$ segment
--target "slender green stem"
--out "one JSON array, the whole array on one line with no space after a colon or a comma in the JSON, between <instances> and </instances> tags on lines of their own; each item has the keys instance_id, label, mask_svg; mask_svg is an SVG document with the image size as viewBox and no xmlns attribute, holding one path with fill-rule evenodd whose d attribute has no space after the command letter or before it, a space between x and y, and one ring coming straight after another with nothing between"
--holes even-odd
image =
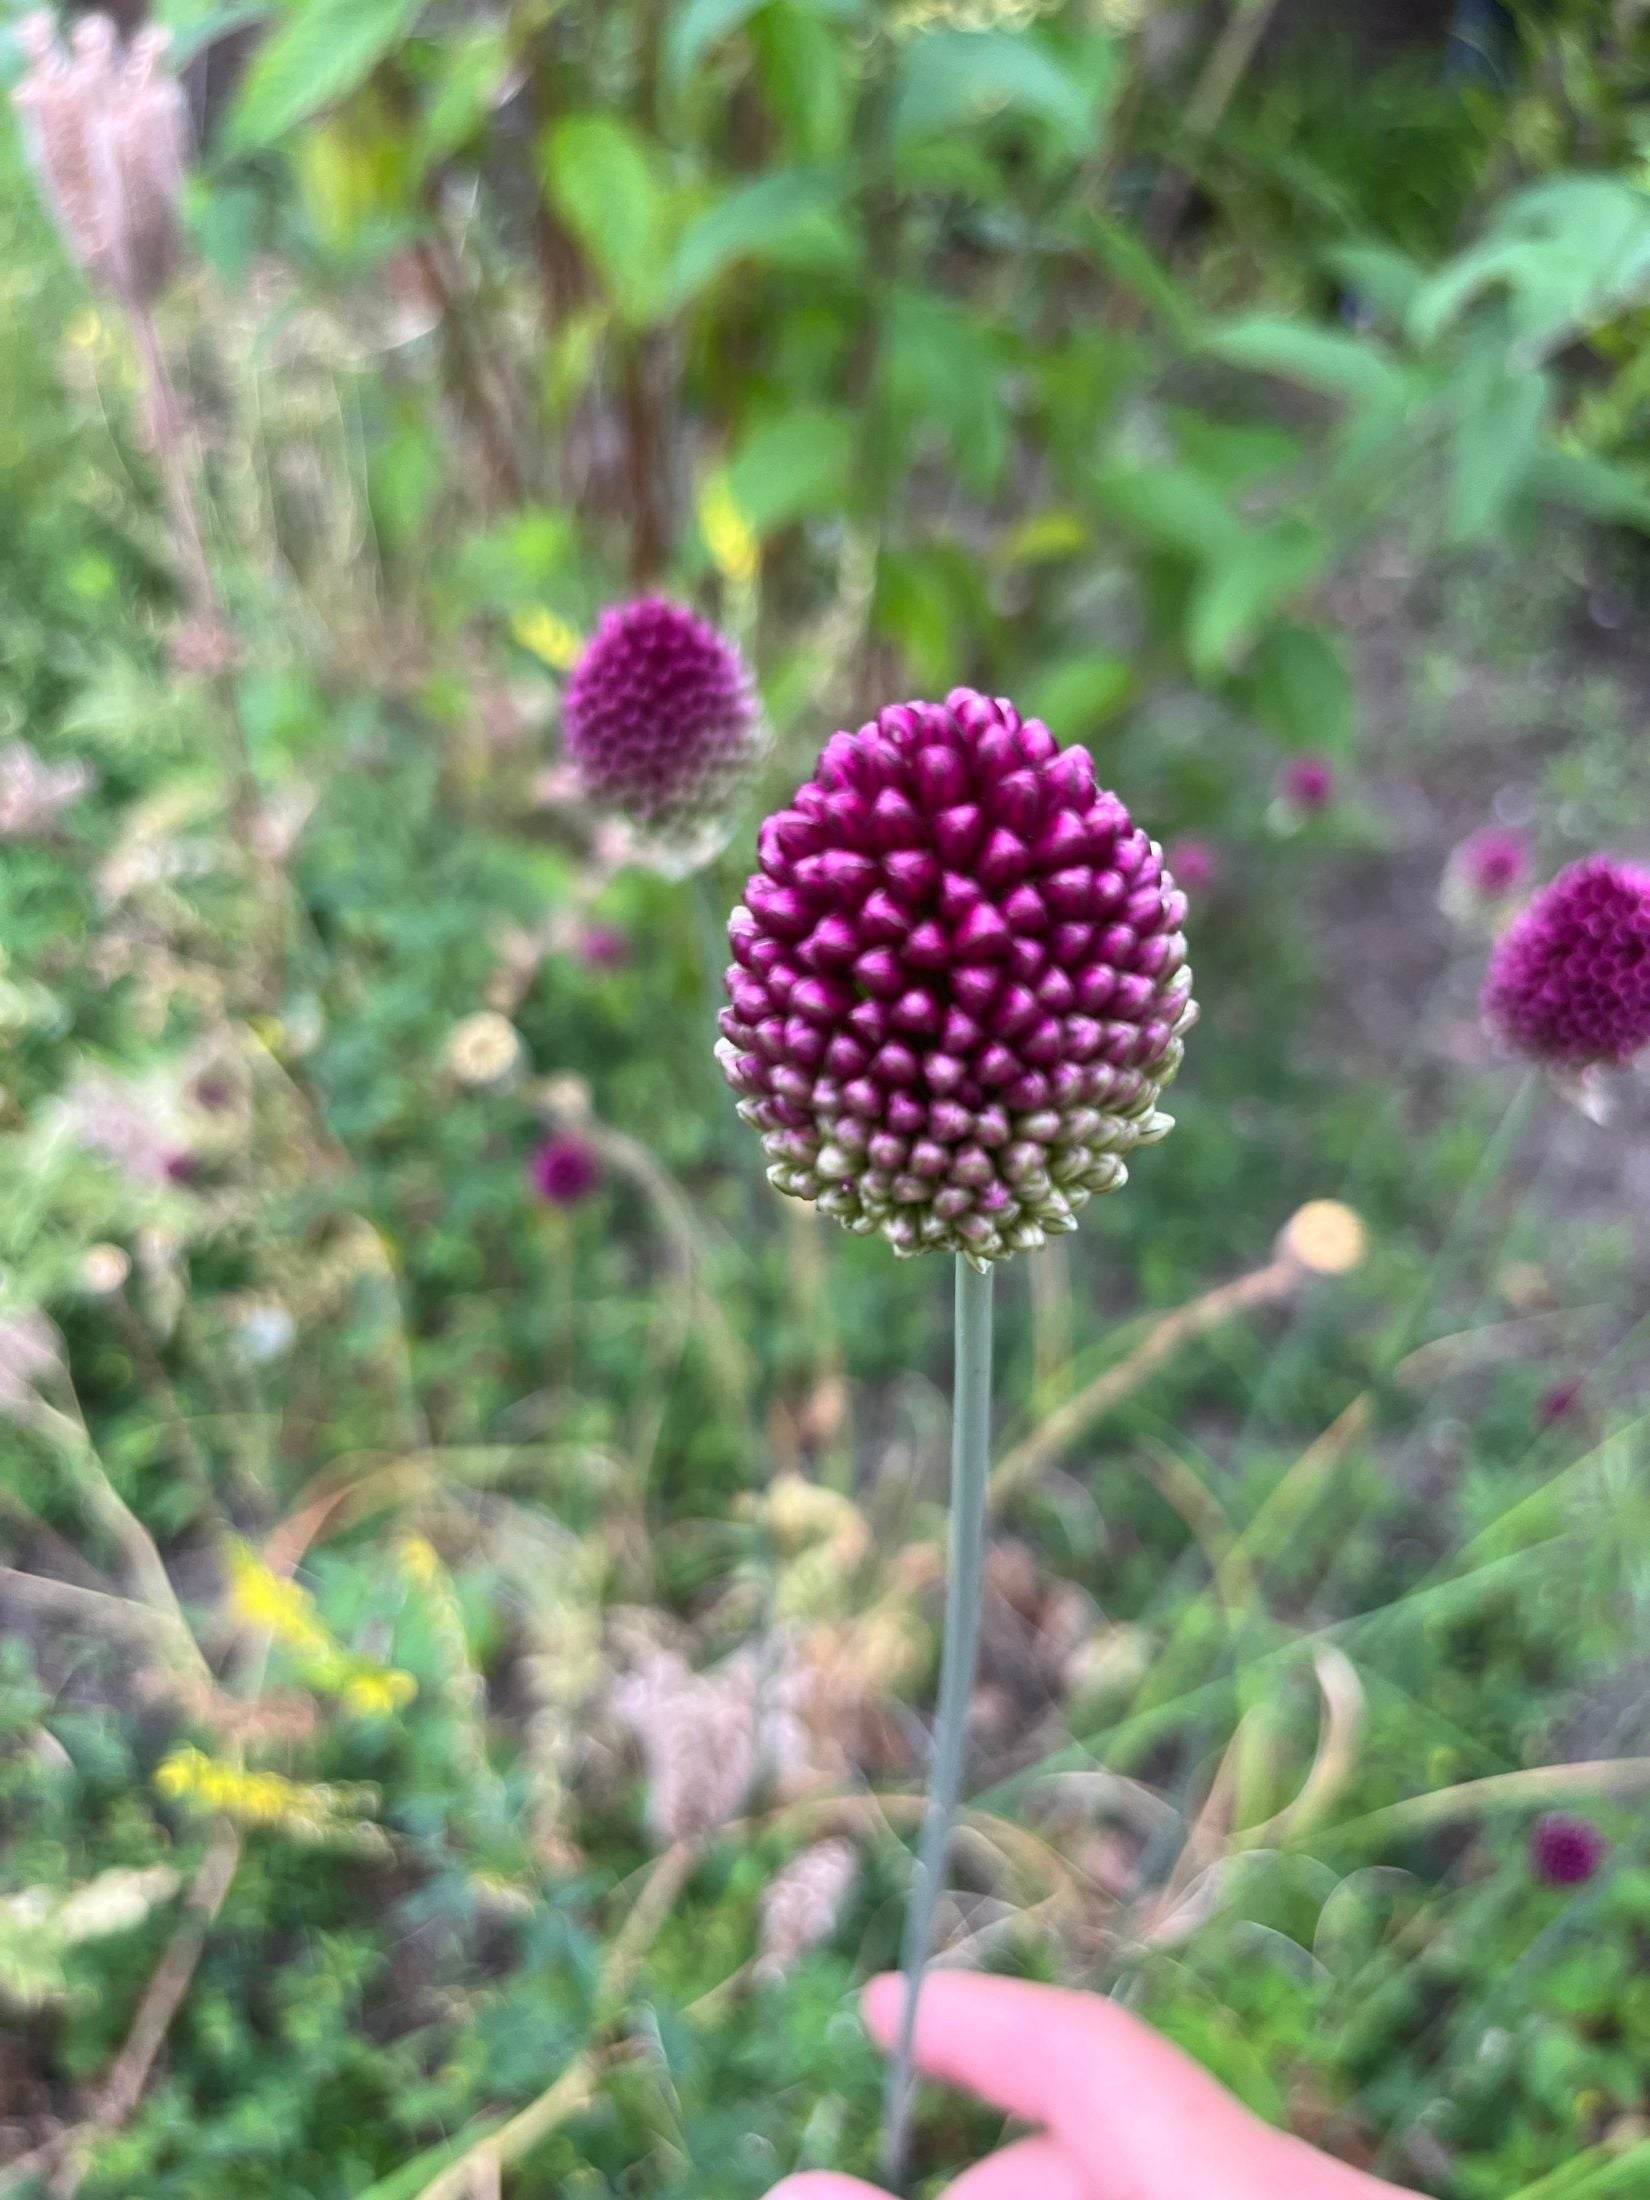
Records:
<instances>
[{"instance_id":1,"label":"slender green stem","mask_svg":"<svg viewBox=\"0 0 1650 2200\"><path fill-rule=\"evenodd\" d=\"M976 1271L961 1257L956 1261L954 1390L949 1569L931 1787L903 1940L902 1965L907 1987L901 2032L888 2083L884 2152L885 2180L897 2190L904 2184L914 2086L913 2053L918 2004L931 1953L935 1920L961 1797L968 1719L978 1661L986 1533L991 1399L993 1270Z\"/></svg>"}]
</instances>

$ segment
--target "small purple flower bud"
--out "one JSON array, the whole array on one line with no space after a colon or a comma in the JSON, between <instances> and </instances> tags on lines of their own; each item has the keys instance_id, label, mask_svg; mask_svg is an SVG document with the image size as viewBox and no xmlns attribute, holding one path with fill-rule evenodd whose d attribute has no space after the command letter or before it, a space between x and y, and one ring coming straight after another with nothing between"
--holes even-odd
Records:
<instances>
[{"instance_id":1,"label":"small purple flower bud","mask_svg":"<svg viewBox=\"0 0 1650 2200\"><path fill-rule=\"evenodd\" d=\"M1531 1830L1530 1863L1535 1877L1551 1888L1573 1888L1586 1884L1599 1872L1607 1853L1607 1844L1595 1825L1579 1817L1562 1813L1544 1815Z\"/></svg>"},{"instance_id":2,"label":"small purple flower bud","mask_svg":"<svg viewBox=\"0 0 1650 2200\"><path fill-rule=\"evenodd\" d=\"M959 688L945 702L902 705L827 744L812 779L759 836L759 867L729 925L734 956L718 1054L745 1118L762 1136L777 1189L813 1201L856 1234L881 1233L899 1254L957 1251L981 1266L1071 1229L1088 1199L1125 1181L1124 1156L1172 1127L1157 1107L1196 1015L1181 928L1186 908L1153 844L1114 796L1098 789L1085 751L1059 752L1049 731L1005 702ZM796 856L785 823L800 816L815 829L809 854Z\"/></svg>"},{"instance_id":3,"label":"small purple flower bud","mask_svg":"<svg viewBox=\"0 0 1650 2200\"><path fill-rule=\"evenodd\" d=\"M1334 769L1327 760L1317 756L1304 756L1291 760L1280 774L1279 791L1286 806L1303 816L1315 815L1327 808L1334 797L1336 785Z\"/></svg>"},{"instance_id":4,"label":"small purple flower bud","mask_svg":"<svg viewBox=\"0 0 1650 2200\"><path fill-rule=\"evenodd\" d=\"M645 598L607 612L570 676L563 700L564 743L589 795L646 832L675 837L715 824L754 761L759 743L759 713L752 676L734 645L691 611L660 598Z\"/></svg>"},{"instance_id":5,"label":"small purple flower bud","mask_svg":"<svg viewBox=\"0 0 1650 2200\"><path fill-rule=\"evenodd\" d=\"M539 1196L549 1204L565 1208L577 1207L591 1196L599 1184L602 1172L598 1154L585 1140L569 1134L559 1134L548 1139L535 1151L530 1168L531 1183Z\"/></svg>"},{"instance_id":6,"label":"small purple flower bud","mask_svg":"<svg viewBox=\"0 0 1650 2200\"><path fill-rule=\"evenodd\" d=\"M1491 956L1483 999L1487 1019L1511 1047L1540 1063L1567 1069L1624 1065L1650 1041L1650 872L1596 855L1569 868L1538 894L1499 940Z\"/></svg>"}]
</instances>

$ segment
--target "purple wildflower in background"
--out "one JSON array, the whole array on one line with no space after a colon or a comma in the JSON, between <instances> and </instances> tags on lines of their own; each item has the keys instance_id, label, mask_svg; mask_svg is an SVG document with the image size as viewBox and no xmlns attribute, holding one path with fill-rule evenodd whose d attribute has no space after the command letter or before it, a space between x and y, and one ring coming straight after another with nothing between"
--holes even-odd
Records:
<instances>
[{"instance_id":1,"label":"purple wildflower in background","mask_svg":"<svg viewBox=\"0 0 1650 2200\"><path fill-rule=\"evenodd\" d=\"M1650 873L1601 855L1571 866L1536 896L1500 939L1491 957L1483 998L1487 1018L1509 1045L1532 1059L1559 1068L1582 1069L1596 1065L1624 1065L1650 1041Z\"/></svg>"},{"instance_id":2,"label":"purple wildflower in background","mask_svg":"<svg viewBox=\"0 0 1650 2200\"><path fill-rule=\"evenodd\" d=\"M1286 805L1302 816L1316 815L1327 808L1335 795L1336 783L1334 769L1327 760L1317 756L1304 756L1290 760L1279 776L1279 792Z\"/></svg>"},{"instance_id":3,"label":"purple wildflower in background","mask_svg":"<svg viewBox=\"0 0 1650 2200\"><path fill-rule=\"evenodd\" d=\"M1523 834L1511 829L1490 827L1476 832L1461 843L1452 860L1462 880L1480 900L1498 901L1521 887L1527 878L1530 861L1528 844Z\"/></svg>"},{"instance_id":4,"label":"purple wildflower in background","mask_svg":"<svg viewBox=\"0 0 1650 2200\"><path fill-rule=\"evenodd\" d=\"M575 944L578 956L591 970L610 972L626 966L631 958L631 944L628 934L617 926L601 923L592 923L585 926L578 935Z\"/></svg>"},{"instance_id":5,"label":"purple wildflower in background","mask_svg":"<svg viewBox=\"0 0 1650 2200\"><path fill-rule=\"evenodd\" d=\"M1570 1889L1587 1883L1598 1873L1607 1852L1607 1844L1597 1828L1585 1819L1562 1813L1551 1813L1538 1820L1531 1833L1530 1858L1532 1872L1545 1886Z\"/></svg>"},{"instance_id":6,"label":"purple wildflower in background","mask_svg":"<svg viewBox=\"0 0 1650 2200\"><path fill-rule=\"evenodd\" d=\"M1211 841L1197 837L1187 837L1174 842L1165 850L1164 861L1179 886L1187 892L1196 893L1211 887L1217 880L1221 866L1219 852Z\"/></svg>"},{"instance_id":7,"label":"purple wildflower in background","mask_svg":"<svg viewBox=\"0 0 1650 2200\"><path fill-rule=\"evenodd\" d=\"M530 1171L533 1188L543 1200L553 1205L569 1208L582 1204L596 1189L601 1177L601 1164L595 1149L583 1139L569 1134L558 1134L546 1140L533 1155Z\"/></svg>"},{"instance_id":8,"label":"purple wildflower in background","mask_svg":"<svg viewBox=\"0 0 1650 2200\"><path fill-rule=\"evenodd\" d=\"M565 744L587 794L645 831L670 834L703 826L724 809L758 752L760 719L752 676L735 646L691 611L660 598L646 598L607 612L570 676L563 702Z\"/></svg>"},{"instance_id":9,"label":"purple wildflower in background","mask_svg":"<svg viewBox=\"0 0 1650 2200\"><path fill-rule=\"evenodd\" d=\"M1581 1400L1583 1385L1580 1379L1569 1379L1553 1384L1541 1397L1536 1407L1537 1419L1542 1428L1552 1428L1571 1418Z\"/></svg>"},{"instance_id":10,"label":"purple wildflower in background","mask_svg":"<svg viewBox=\"0 0 1650 2200\"><path fill-rule=\"evenodd\" d=\"M1074 1227L1082 1205L1126 1181L1125 1155L1172 1127L1157 1106L1196 1014L1181 928L1187 902L1118 797L1098 787L1091 759L1003 701L959 688L944 701L891 706L856 733L837 733L789 807L766 820L758 839L759 866L729 924L733 956L718 1054L745 1119L761 1132L776 1188L816 1203L857 1235L880 1232L901 1255L950 1249L981 1266Z\"/></svg>"}]
</instances>

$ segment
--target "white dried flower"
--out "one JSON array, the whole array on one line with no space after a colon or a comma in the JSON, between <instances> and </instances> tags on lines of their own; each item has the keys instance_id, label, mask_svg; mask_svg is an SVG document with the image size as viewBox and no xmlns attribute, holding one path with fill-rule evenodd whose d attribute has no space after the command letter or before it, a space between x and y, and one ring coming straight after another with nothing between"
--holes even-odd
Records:
<instances>
[{"instance_id":1,"label":"white dried flower","mask_svg":"<svg viewBox=\"0 0 1650 2200\"><path fill-rule=\"evenodd\" d=\"M0 746L0 841L36 838L51 830L61 812L85 794L94 783L94 775L83 761L49 764L25 741L17 739Z\"/></svg>"},{"instance_id":2,"label":"white dried flower","mask_svg":"<svg viewBox=\"0 0 1650 2200\"><path fill-rule=\"evenodd\" d=\"M176 267L179 244L178 211L188 159L188 122L181 85L161 68L168 34L150 27L123 44L114 23L102 14L83 17L74 26L68 51L60 44L50 16L41 12L20 25L19 40L32 65L14 93L48 205L65 244L93 282L133 306L147 306L164 290Z\"/></svg>"},{"instance_id":3,"label":"white dried flower","mask_svg":"<svg viewBox=\"0 0 1650 2200\"><path fill-rule=\"evenodd\" d=\"M294 1315L276 1300L248 1298L235 1310L234 1325L241 1349L247 1359L255 1364L268 1364L283 1357L296 1341L297 1327Z\"/></svg>"},{"instance_id":4,"label":"white dried flower","mask_svg":"<svg viewBox=\"0 0 1650 2200\"><path fill-rule=\"evenodd\" d=\"M809 1952L833 1933L859 1873L858 1853L852 1841L840 1837L823 1840L802 1851L787 1864L766 1889L761 1904L761 1947L756 1966L757 1976L770 1982L783 1977Z\"/></svg>"},{"instance_id":5,"label":"white dried flower","mask_svg":"<svg viewBox=\"0 0 1650 2200\"><path fill-rule=\"evenodd\" d=\"M641 1749L647 1780L647 1822L662 1845L704 1841L738 1813L753 1785L757 1768L757 1679L744 1660L734 1660L719 1671L698 1675L674 1654L661 1652L615 1686L612 1701L615 1714L631 1729Z\"/></svg>"},{"instance_id":6,"label":"white dried flower","mask_svg":"<svg viewBox=\"0 0 1650 2200\"><path fill-rule=\"evenodd\" d=\"M525 1057L525 1046L518 1031L504 1014L487 1008L467 1016L450 1032L444 1052L445 1065L450 1075L461 1085L473 1089L501 1085L519 1069Z\"/></svg>"},{"instance_id":7,"label":"white dried flower","mask_svg":"<svg viewBox=\"0 0 1650 2200\"><path fill-rule=\"evenodd\" d=\"M118 1244L103 1242L90 1247L82 1258L79 1269L79 1281L82 1290L94 1297L109 1296L122 1289L130 1276L131 1262L128 1253Z\"/></svg>"},{"instance_id":8,"label":"white dried flower","mask_svg":"<svg viewBox=\"0 0 1650 2200\"><path fill-rule=\"evenodd\" d=\"M156 1186L177 1182L187 1147L177 1093L162 1080L128 1081L96 1069L83 1072L60 1098L57 1109L59 1124L74 1142L102 1156L135 1185Z\"/></svg>"}]
</instances>

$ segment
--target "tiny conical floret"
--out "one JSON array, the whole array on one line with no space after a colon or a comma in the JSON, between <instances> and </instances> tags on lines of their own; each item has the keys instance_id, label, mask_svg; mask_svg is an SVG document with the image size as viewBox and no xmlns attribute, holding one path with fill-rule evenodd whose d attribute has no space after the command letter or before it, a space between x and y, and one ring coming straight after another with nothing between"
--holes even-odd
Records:
<instances>
[{"instance_id":1,"label":"tiny conical floret","mask_svg":"<svg viewBox=\"0 0 1650 2200\"><path fill-rule=\"evenodd\" d=\"M660 598L645 598L607 612L570 676L562 705L565 747L590 797L648 835L670 837L701 832L725 813L759 752L760 718L752 677L735 645L692 611Z\"/></svg>"},{"instance_id":2,"label":"tiny conical floret","mask_svg":"<svg viewBox=\"0 0 1650 2200\"><path fill-rule=\"evenodd\" d=\"M1091 759L1003 701L959 688L944 701L891 706L856 733L836 734L790 805L764 823L758 867L729 923L733 958L718 1054L744 1116L761 1134L777 1189L815 1202L854 1233L880 1232L899 1254L954 1251L982 1266L1073 1228L1086 1201L1125 1182L1127 1156L1172 1127L1158 1104L1196 1015L1182 929L1186 907L1155 845L1096 779Z\"/></svg>"},{"instance_id":3,"label":"tiny conical floret","mask_svg":"<svg viewBox=\"0 0 1650 2200\"><path fill-rule=\"evenodd\" d=\"M1536 1061L1566 1071L1626 1064L1650 1042L1650 871L1600 855L1573 865L1539 893L1502 936L1491 957L1483 1002L1489 1021L1510 1046Z\"/></svg>"}]
</instances>

